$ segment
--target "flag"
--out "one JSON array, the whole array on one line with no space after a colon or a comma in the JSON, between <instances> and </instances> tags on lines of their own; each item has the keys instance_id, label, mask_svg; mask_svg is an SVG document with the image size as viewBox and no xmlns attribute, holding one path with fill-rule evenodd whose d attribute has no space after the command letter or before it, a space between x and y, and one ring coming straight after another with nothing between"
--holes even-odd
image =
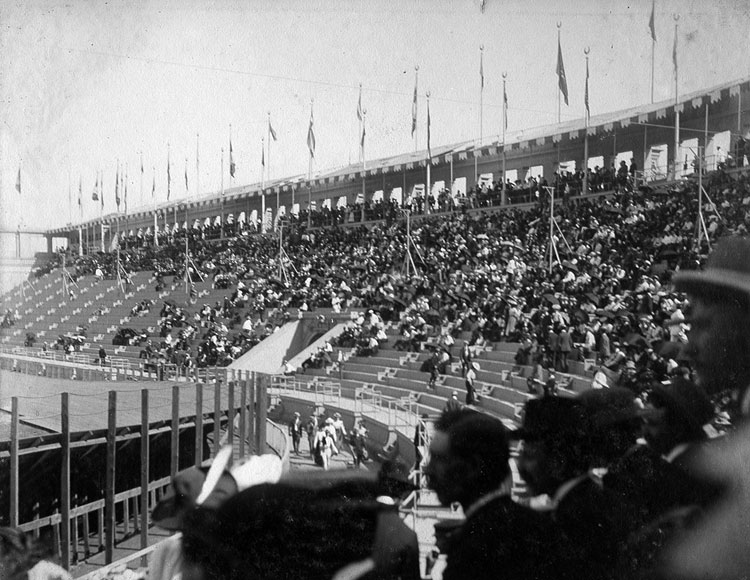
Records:
<instances>
[{"instance_id":1,"label":"flag","mask_svg":"<svg viewBox=\"0 0 750 580\"><path fill-rule=\"evenodd\" d=\"M265 148L262 144L262 157L261 164L264 169L265 167Z\"/></svg>"},{"instance_id":2,"label":"flag","mask_svg":"<svg viewBox=\"0 0 750 580\"><path fill-rule=\"evenodd\" d=\"M557 69L557 73L559 81L559 89L563 96L566 105L569 105L568 96L567 82L564 67L563 60L559 38L558 39L558 48Z\"/></svg>"},{"instance_id":3,"label":"flag","mask_svg":"<svg viewBox=\"0 0 750 580\"><path fill-rule=\"evenodd\" d=\"M155 167L152 167L153 176L152 191L152 198L156 197L155 196Z\"/></svg>"},{"instance_id":4,"label":"flag","mask_svg":"<svg viewBox=\"0 0 750 580\"><path fill-rule=\"evenodd\" d=\"M19 167L17 177L16 186L15 186L18 193L21 194L21 169L19 165Z\"/></svg>"},{"instance_id":5,"label":"flag","mask_svg":"<svg viewBox=\"0 0 750 580\"><path fill-rule=\"evenodd\" d=\"M655 23L655 0L652 0L652 9L649 22L649 27L653 43L656 42Z\"/></svg>"},{"instance_id":6,"label":"flag","mask_svg":"<svg viewBox=\"0 0 750 580\"><path fill-rule=\"evenodd\" d=\"M92 200L94 201L98 201L99 199L98 191L99 189L99 175L97 172L97 175L94 188L92 192Z\"/></svg>"},{"instance_id":7,"label":"flag","mask_svg":"<svg viewBox=\"0 0 750 580\"><path fill-rule=\"evenodd\" d=\"M308 133L307 139L307 143L311 158L314 158L315 144L315 138L313 128L313 112L311 106L311 114Z\"/></svg>"},{"instance_id":8,"label":"flag","mask_svg":"<svg viewBox=\"0 0 750 580\"><path fill-rule=\"evenodd\" d=\"M483 51L480 51L480 79L481 89L483 90L484 86L484 82L483 63Z\"/></svg>"},{"instance_id":9,"label":"flag","mask_svg":"<svg viewBox=\"0 0 750 580\"><path fill-rule=\"evenodd\" d=\"M140 169L142 175L144 172L143 157L141 152L140 159Z\"/></svg>"},{"instance_id":10,"label":"flag","mask_svg":"<svg viewBox=\"0 0 750 580\"><path fill-rule=\"evenodd\" d=\"M366 129L364 123L362 128L361 143L361 147L363 153L364 151L365 141Z\"/></svg>"},{"instance_id":11,"label":"flag","mask_svg":"<svg viewBox=\"0 0 750 580\"><path fill-rule=\"evenodd\" d=\"M268 128L270 136L272 137L274 141L277 141L277 135L271 124L270 119L269 117L269 119Z\"/></svg>"},{"instance_id":12,"label":"flag","mask_svg":"<svg viewBox=\"0 0 750 580\"><path fill-rule=\"evenodd\" d=\"M188 170L188 160L189 159L185 158L185 185L186 191L189 191Z\"/></svg>"},{"instance_id":13,"label":"flag","mask_svg":"<svg viewBox=\"0 0 750 580\"><path fill-rule=\"evenodd\" d=\"M507 131L507 127L508 123L507 120L508 104L508 100L506 90L504 84L503 92L503 96L504 118L504 127Z\"/></svg>"},{"instance_id":14,"label":"flag","mask_svg":"<svg viewBox=\"0 0 750 580\"><path fill-rule=\"evenodd\" d=\"M585 104L587 116L590 116L589 95L589 74L588 57L586 60L586 70L585 93Z\"/></svg>"},{"instance_id":15,"label":"flag","mask_svg":"<svg viewBox=\"0 0 750 580\"><path fill-rule=\"evenodd\" d=\"M359 100L358 98L357 114L358 120L361 121L363 120L362 97L362 87L360 83Z\"/></svg>"},{"instance_id":16,"label":"flag","mask_svg":"<svg viewBox=\"0 0 750 580\"><path fill-rule=\"evenodd\" d=\"M82 180L79 176L79 184L78 203L79 207L82 206Z\"/></svg>"},{"instance_id":17,"label":"flag","mask_svg":"<svg viewBox=\"0 0 750 580\"><path fill-rule=\"evenodd\" d=\"M103 184L103 172L102 170L101 175L101 176L99 180L99 189L101 205L102 209L104 208Z\"/></svg>"},{"instance_id":18,"label":"flag","mask_svg":"<svg viewBox=\"0 0 750 580\"><path fill-rule=\"evenodd\" d=\"M677 29L675 26L675 35L673 49L673 54L672 54L674 69L675 77L677 74L677 42L678 38L677 37Z\"/></svg>"},{"instance_id":19,"label":"flag","mask_svg":"<svg viewBox=\"0 0 750 580\"><path fill-rule=\"evenodd\" d=\"M431 131L431 122L429 104L429 97L427 103L427 142L428 158L431 164L432 157L431 152L431 139L430 135Z\"/></svg>"},{"instance_id":20,"label":"flag","mask_svg":"<svg viewBox=\"0 0 750 580\"><path fill-rule=\"evenodd\" d=\"M115 197L116 205L119 211L121 201L120 192L120 176L119 163L116 172Z\"/></svg>"},{"instance_id":21,"label":"flag","mask_svg":"<svg viewBox=\"0 0 750 580\"><path fill-rule=\"evenodd\" d=\"M123 196L125 208L126 212L127 210L127 191L128 187L127 169L126 171L123 180L123 187L124 191Z\"/></svg>"},{"instance_id":22,"label":"flag","mask_svg":"<svg viewBox=\"0 0 750 580\"><path fill-rule=\"evenodd\" d=\"M413 95L412 112L412 127L411 131L412 137L416 131L417 123L417 82L415 78L415 86Z\"/></svg>"},{"instance_id":23,"label":"flag","mask_svg":"<svg viewBox=\"0 0 750 580\"><path fill-rule=\"evenodd\" d=\"M235 168L236 170L235 163L233 157L233 149L231 139L230 137L229 148L229 167L230 177L234 178L235 176Z\"/></svg>"}]
</instances>

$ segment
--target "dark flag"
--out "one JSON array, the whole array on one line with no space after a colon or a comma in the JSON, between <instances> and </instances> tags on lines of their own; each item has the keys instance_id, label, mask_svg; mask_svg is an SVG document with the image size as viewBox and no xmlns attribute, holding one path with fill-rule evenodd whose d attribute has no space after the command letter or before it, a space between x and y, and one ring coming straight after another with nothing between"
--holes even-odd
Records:
<instances>
[{"instance_id":1,"label":"dark flag","mask_svg":"<svg viewBox=\"0 0 750 580\"><path fill-rule=\"evenodd\" d=\"M563 60L560 42L558 38L558 48L557 69L557 73L559 81L559 89L563 96L566 105L570 104L569 103L568 98L568 92L566 76L564 68Z\"/></svg>"},{"instance_id":2,"label":"dark flag","mask_svg":"<svg viewBox=\"0 0 750 580\"><path fill-rule=\"evenodd\" d=\"M235 163L233 157L233 149L231 140L230 138L229 149L229 165L230 177L234 178L235 176L235 170L236 168Z\"/></svg>"},{"instance_id":3,"label":"dark flag","mask_svg":"<svg viewBox=\"0 0 750 580\"><path fill-rule=\"evenodd\" d=\"M649 23L649 27L651 35L653 42L656 42L655 23L655 0L652 0L652 11L650 17Z\"/></svg>"},{"instance_id":4,"label":"dark flag","mask_svg":"<svg viewBox=\"0 0 750 580\"><path fill-rule=\"evenodd\" d=\"M19 167L17 177L16 186L15 186L18 193L21 194L21 188L22 190L21 183L21 169L19 165Z\"/></svg>"},{"instance_id":5,"label":"dark flag","mask_svg":"<svg viewBox=\"0 0 750 580\"><path fill-rule=\"evenodd\" d=\"M115 200L118 211L121 203L120 188L120 174L119 163L116 173L115 196Z\"/></svg>"},{"instance_id":6,"label":"dark flag","mask_svg":"<svg viewBox=\"0 0 750 580\"><path fill-rule=\"evenodd\" d=\"M314 158L315 147L316 145L314 132L313 127L313 112L311 106L311 114L308 133L307 139L307 143L311 158Z\"/></svg>"},{"instance_id":7,"label":"dark flag","mask_svg":"<svg viewBox=\"0 0 750 580\"><path fill-rule=\"evenodd\" d=\"M427 103L427 143L428 157L431 163L432 158L431 151L431 123L429 103L429 97Z\"/></svg>"},{"instance_id":8,"label":"dark flag","mask_svg":"<svg viewBox=\"0 0 750 580\"><path fill-rule=\"evenodd\" d=\"M589 97L589 73L588 58L586 61L586 71L585 94L585 102L586 112L588 116L590 116Z\"/></svg>"}]
</instances>

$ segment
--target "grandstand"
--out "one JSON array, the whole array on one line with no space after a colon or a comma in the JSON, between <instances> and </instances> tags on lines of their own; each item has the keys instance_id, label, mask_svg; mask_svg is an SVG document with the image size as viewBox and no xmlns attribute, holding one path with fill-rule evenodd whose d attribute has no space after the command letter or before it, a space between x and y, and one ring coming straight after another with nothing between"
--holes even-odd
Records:
<instances>
[{"instance_id":1,"label":"grandstand","mask_svg":"<svg viewBox=\"0 0 750 580\"><path fill-rule=\"evenodd\" d=\"M750 78L685 96L680 103L658 103L591 119L588 131L578 122L510 136L504 151L499 143L433 148L432 177L455 198L449 203L429 202L406 195L425 180L424 151L372 162L363 177L354 167L313 178L288 178L264 186L239 187L201 200L174 202L151 212L111 216L47 232L48 238L67 237L69 251L50 257L51 270L3 295L2 309L8 316L0 334L0 459L9 478L2 480L2 523L51 536L67 568L94 558L101 551L107 566L123 554L116 549L137 537L137 549L124 558L132 566L142 565L158 539L149 528L148 513L176 471L214 454L222 440L234 446L237 461L250 452L277 452L288 468L295 468L284 426L296 410L303 416L341 413L347 426L366 417L371 458L398 458L422 486L401 507L419 530L419 518L456 517L425 489L416 451L425 456L429 438L414 442L416 426L437 416L454 390L463 396L465 383L458 354L466 344L477 369L478 408L515 427L526 401L539 395L555 372L560 397L590 389L596 371L604 367L611 382L629 382L628 361L642 377L659 378L679 356L668 352L667 328L681 300L670 288L671 273L678 267L696 267L719 235L742 232L750 221L750 180L741 154L733 165L704 158L696 169L682 166L683 151L669 150L675 106L682 111L683 135L699 131L706 147L735 131L750 98ZM315 208L289 208L290 220L272 214L279 235L250 222L260 211L259 195L278 195L288 208L293 190L309 189ZM564 160L581 162L584 136L603 169L635 157L648 170L584 174ZM574 331L569 365L561 369L555 352L542 352L556 318ZM441 351L445 334L453 337L448 363L432 386L428 382L433 350ZM587 327L612 339L612 351L584 346ZM525 341L541 345L538 356L518 357ZM516 328L508 325L512 305L521 305ZM505 154L510 185L496 171ZM345 346L339 337L353 328L357 338ZM699 210L697 193L702 185L709 202ZM514 493L523 496L525 487L515 472ZM91 472L106 474L104 481L84 482ZM290 360L296 372L283 374L280 361ZM460 194L452 185L462 179L472 185ZM474 174L474 158L489 187ZM429 549L429 538L421 537L423 558ZM115 245L102 235L119 231ZM364 176L366 196L357 193ZM544 179L555 195L548 199ZM92 571L81 564L78 575Z\"/></svg>"}]
</instances>

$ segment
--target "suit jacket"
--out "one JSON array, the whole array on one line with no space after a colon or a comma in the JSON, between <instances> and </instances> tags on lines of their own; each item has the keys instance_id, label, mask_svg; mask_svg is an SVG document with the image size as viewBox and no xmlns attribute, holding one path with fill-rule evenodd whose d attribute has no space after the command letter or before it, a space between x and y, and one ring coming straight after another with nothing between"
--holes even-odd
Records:
<instances>
[{"instance_id":1,"label":"suit jacket","mask_svg":"<svg viewBox=\"0 0 750 580\"><path fill-rule=\"evenodd\" d=\"M536 580L551 577L548 565L548 546L553 543L552 523L548 516L517 504L508 496L502 496L489 502L469 517L451 540L448 550L447 566L443 574L444 580L468 579L475 580L501 580L505 579Z\"/></svg>"}]
</instances>

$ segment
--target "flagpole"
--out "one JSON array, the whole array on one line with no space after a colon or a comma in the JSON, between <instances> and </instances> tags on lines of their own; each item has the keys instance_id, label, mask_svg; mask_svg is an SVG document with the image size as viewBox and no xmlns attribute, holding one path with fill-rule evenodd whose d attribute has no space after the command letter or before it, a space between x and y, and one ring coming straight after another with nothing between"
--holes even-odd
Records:
<instances>
[{"instance_id":1,"label":"flagpole","mask_svg":"<svg viewBox=\"0 0 750 580\"><path fill-rule=\"evenodd\" d=\"M196 133L196 197L200 197L200 179L199 158L199 133Z\"/></svg>"},{"instance_id":2,"label":"flagpole","mask_svg":"<svg viewBox=\"0 0 750 580\"><path fill-rule=\"evenodd\" d=\"M413 104L414 111L413 112L413 116L415 119L418 118L418 77L419 65L415 65L415 90L414 92L415 96ZM416 122L414 132L414 151L416 152L418 148L418 124Z\"/></svg>"},{"instance_id":3,"label":"flagpole","mask_svg":"<svg viewBox=\"0 0 750 580\"><path fill-rule=\"evenodd\" d=\"M366 193L366 185L365 181L366 173L366 162L364 134L365 133L361 133L361 145L362 167L362 184L363 206ZM365 129L366 109L363 109L362 116L361 127L364 132Z\"/></svg>"},{"instance_id":4,"label":"flagpole","mask_svg":"<svg viewBox=\"0 0 750 580\"><path fill-rule=\"evenodd\" d=\"M557 119L558 125L561 121L561 92L558 86L557 96L558 98L558 114ZM560 47L561 37L560 31L562 24L561 22L557 22L558 42L558 47ZM558 172L559 170L559 146L558 148ZM559 86L559 72L558 74L558 84ZM560 48L558 52L559 54Z\"/></svg>"},{"instance_id":5,"label":"flagpole","mask_svg":"<svg viewBox=\"0 0 750 580\"><path fill-rule=\"evenodd\" d=\"M481 148L483 136L483 88L484 84L483 67L483 53L484 47L482 43L480 46L480 98L479 121L479 139L477 147ZM478 157L475 149L474 159L475 179L475 183L478 183Z\"/></svg>"},{"instance_id":6,"label":"flagpole","mask_svg":"<svg viewBox=\"0 0 750 580\"><path fill-rule=\"evenodd\" d=\"M501 205L505 206L507 204L506 167L506 136L507 114L507 101L506 84L507 72L502 72L503 84L503 94L502 125L502 144L503 148L502 153L502 180L501 201Z\"/></svg>"},{"instance_id":7,"label":"flagpole","mask_svg":"<svg viewBox=\"0 0 750 580\"><path fill-rule=\"evenodd\" d=\"M140 175L140 188L139 201L139 205L142 209L143 203L143 155L141 150L140 155L140 164L141 168Z\"/></svg>"},{"instance_id":8,"label":"flagpole","mask_svg":"<svg viewBox=\"0 0 750 580\"><path fill-rule=\"evenodd\" d=\"M230 159L229 163L230 167L230 188L233 187L234 179L232 172L233 157L232 142L232 127L230 122L229 127L229 132L230 154ZM222 231L223 229L223 221L222 223Z\"/></svg>"},{"instance_id":9,"label":"flagpole","mask_svg":"<svg viewBox=\"0 0 750 580\"><path fill-rule=\"evenodd\" d=\"M425 190L425 213L429 215L430 211L431 183L431 162L432 164L430 137L430 124L429 105L430 93L429 90L426 94L427 108L427 182ZM410 243L408 239L406 243Z\"/></svg>"},{"instance_id":10,"label":"flagpole","mask_svg":"<svg viewBox=\"0 0 750 580\"><path fill-rule=\"evenodd\" d=\"M157 233L158 227L158 215L157 202L155 196L155 166L152 166L153 177L152 196L152 200L154 204L154 243L155 247L159 246Z\"/></svg>"},{"instance_id":11,"label":"flagpole","mask_svg":"<svg viewBox=\"0 0 750 580\"><path fill-rule=\"evenodd\" d=\"M654 74L655 52L655 44L656 40L655 35L655 25L654 21L655 17L655 0L652 0L652 10L650 22L651 35L652 39L651 64L651 103L655 102L654 101Z\"/></svg>"},{"instance_id":12,"label":"flagpole","mask_svg":"<svg viewBox=\"0 0 750 580\"><path fill-rule=\"evenodd\" d=\"M557 120L558 126L561 122L561 100L560 79L560 72L558 67L558 89L557 93L558 107L558 115ZM559 187L561 173L560 162L560 148L559 143L556 144L557 160L557 172L556 187ZM558 56L561 60L561 35L560 30L563 22L557 21L558 43ZM550 272L551 274L552 262L552 250L551 246L552 242L550 236Z\"/></svg>"},{"instance_id":13,"label":"flagpole","mask_svg":"<svg viewBox=\"0 0 750 580\"><path fill-rule=\"evenodd\" d=\"M674 179L677 179L677 169L679 161L680 127L680 113L678 107L679 96L678 81L678 61L677 56L678 34L678 23L680 16L678 13L673 16L675 23L675 33L673 54L675 83L675 102L674 106L675 114L674 145Z\"/></svg>"},{"instance_id":14,"label":"flagpole","mask_svg":"<svg viewBox=\"0 0 750 580\"><path fill-rule=\"evenodd\" d=\"M262 234L266 233L265 214L266 216L266 201L264 189L265 163L263 152L265 149L265 140L266 139L262 138L262 156L261 179L261 186L260 190L261 202L261 232Z\"/></svg>"},{"instance_id":15,"label":"flagpole","mask_svg":"<svg viewBox=\"0 0 750 580\"><path fill-rule=\"evenodd\" d=\"M266 169L268 176L270 182L270 152L271 136L270 129L271 131L270 117L271 113L269 110L267 114L268 118L267 128L268 140L268 151ZM277 209L278 212L278 206Z\"/></svg>"},{"instance_id":16,"label":"flagpole","mask_svg":"<svg viewBox=\"0 0 750 580\"><path fill-rule=\"evenodd\" d=\"M589 98L589 87L588 83L589 75L589 59L590 47L587 46L584 50L586 66L585 110L585 121L584 144L584 156L583 179L583 187L582 194L588 194L588 171L589 149L588 131L590 119Z\"/></svg>"},{"instance_id":17,"label":"flagpole","mask_svg":"<svg viewBox=\"0 0 750 580\"><path fill-rule=\"evenodd\" d=\"M224 174L223 170L224 166L224 150L222 146L221 151L221 213L220 220L221 218L220 227L220 238L224 237L223 236L224 224Z\"/></svg>"},{"instance_id":18,"label":"flagpole","mask_svg":"<svg viewBox=\"0 0 750 580\"><path fill-rule=\"evenodd\" d=\"M358 115L358 119L359 135L361 140L363 122L361 105L362 93L362 83L359 83L359 91L358 112L357 110Z\"/></svg>"}]
</instances>

